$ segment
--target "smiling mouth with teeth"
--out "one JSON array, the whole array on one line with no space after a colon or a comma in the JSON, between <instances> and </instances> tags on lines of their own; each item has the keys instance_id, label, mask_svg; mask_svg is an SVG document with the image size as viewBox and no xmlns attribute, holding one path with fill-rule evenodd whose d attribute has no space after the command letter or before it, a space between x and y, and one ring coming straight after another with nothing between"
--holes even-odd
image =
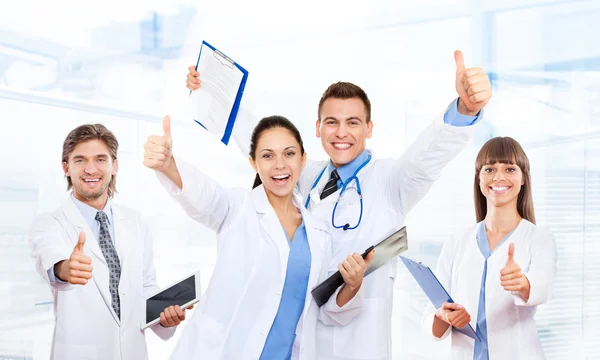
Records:
<instances>
[{"instance_id":1,"label":"smiling mouth with teeth","mask_svg":"<svg viewBox=\"0 0 600 360\"><path fill-rule=\"evenodd\" d=\"M280 180L289 178L289 175L276 175L278 176L273 176L273 179Z\"/></svg>"},{"instance_id":2,"label":"smiling mouth with teeth","mask_svg":"<svg viewBox=\"0 0 600 360\"><path fill-rule=\"evenodd\" d=\"M337 149L348 149L351 145L352 144L344 143L332 143L332 146Z\"/></svg>"},{"instance_id":3,"label":"smiling mouth with teeth","mask_svg":"<svg viewBox=\"0 0 600 360\"><path fill-rule=\"evenodd\" d=\"M492 187L494 186L490 187L491 190L496 191L504 191L509 190L510 187Z\"/></svg>"},{"instance_id":4,"label":"smiling mouth with teeth","mask_svg":"<svg viewBox=\"0 0 600 360\"><path fill-rule=\"evenodd\" d=\"M92 182L97 182L101 179L84 179L84 181L89 183Z\"/></svg>"}]
</instances>

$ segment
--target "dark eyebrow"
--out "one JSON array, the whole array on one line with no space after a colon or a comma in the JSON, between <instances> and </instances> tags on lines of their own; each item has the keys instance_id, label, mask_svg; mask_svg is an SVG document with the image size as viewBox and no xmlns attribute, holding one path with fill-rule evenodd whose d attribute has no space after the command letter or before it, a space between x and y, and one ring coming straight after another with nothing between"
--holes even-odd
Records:
<instances>
[{"instance_id":1,"label":"dark eyebrow","mask_svg":"<svg viewBox=\"0 0 600 360\"><path fill-rule=\"evenodd\" d=\"M109 156L105 154L99 154L95 155L95 158L104 159L110 158L109 157ZM73 160L77 160L82 159L83 161L86 157L82 155L74 155L73 158Z\"/></svg>"},{"instance_id":2,"label":"dark eyebrow","mask_svg":"<svg viewBox=\"0 0 600 360\"><path fill-rule=\"evenodd\" d=\"M358 117L354 116L352 117L350 117L346 119L346 121L353 120L357 120L361 122L362 122L362 119Z\"/></svg>"},{"instance_id":3,"label":"dark eyebrow","mask_svg":"<svg viewBox=\"0 0 600 360\"><path fill-rule=\"evenodd\" d=\"M354 116L347 118L346 121L353 120L357 120L361 122L362 122L362 119L358 117ZM338 121L338 119L334 117L330 116L323 119L323 121L330 120L334 120Z\"/></svg>"},{"instance_id":4,"label":"dark eyebrow","mask_svg":"<svg viewBox=\"0 0 600 360\"><path fill-rule=\"evenodd\" d=\"M289 146L284 149L285 150L283 151L288 150L292 148L296 149L296 146L292 145L293 146ZM266 152L264 151L273 152L273 150L271 149L265 148L267 149L262 149L261 152Z\"/></svg>"}]
</instances>

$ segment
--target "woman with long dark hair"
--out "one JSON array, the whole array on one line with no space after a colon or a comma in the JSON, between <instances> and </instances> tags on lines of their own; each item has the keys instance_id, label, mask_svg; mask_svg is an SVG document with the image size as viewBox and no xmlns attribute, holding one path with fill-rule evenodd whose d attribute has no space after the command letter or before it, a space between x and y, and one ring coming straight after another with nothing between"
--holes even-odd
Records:
<instances>
[{"instance_id":1,"label":"woman with long dark hair","mask_svg":"<svg viewBox=\"0 0 600 360\"><path fill-rule=\"evenodd\" d=\"M436 274L456 303L446 303L439 309L430 308L426 313L424 324L435 338L444 338L451 334L451 358L468 360L543 359L544 355L539 340L534 316L537 306L548 301L551 296L556 272L556 247L554 237L548 230L536 226L533 202L529 160L518 142L509 137L496 137L485 143L477 156L474 177L474 195L477 224L444 243L438 262ZM452 327L461 328L469 324L473 326L480 341L475 340L457 331L451 331Z\"/></svg>"}]
</instances>

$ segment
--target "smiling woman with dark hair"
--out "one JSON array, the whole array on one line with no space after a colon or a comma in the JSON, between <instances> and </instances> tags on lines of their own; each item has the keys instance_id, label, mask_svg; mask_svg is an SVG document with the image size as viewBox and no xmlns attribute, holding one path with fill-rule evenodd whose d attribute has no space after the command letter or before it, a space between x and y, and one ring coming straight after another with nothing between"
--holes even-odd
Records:
<instances>
[{"instance_id":1,"label":"smiling woman with dark hair","mask_svg":"<svg viewBox=\"0 0 600 360\"><path fill-rule=\"evenodd\" d=\"M556 269L556 247L553 234L535 225L529 160L518 142L509 137L497 137L486 142L477 156L474 177L474 195L477 224L445 243L439 258L436 275L457 303L445 303L440 309L428 308L424 321L427 329L436 338L445 338L452 332L452 359L489 359L493 360L514 359L543 359L544 356L538 336L534 317L536 306L547 302L552 295ZM471 323L481 341L476 341L457 331L451 332L452 327L461 328Z\"/></svg>"},{"instance_id":2,"label":"smiling woman with dark hair","mask_svg":"<svg viewBox=\"0 0 600 360\"><path fill-rule=\"evenodd\" d=\"M191 218L213 229L217 234L217 260L208 288L170 359L197 359L302 359L311 360L316 358L316 329L318 320L327 325L345 325L359 313L362 307L361 284L372 253L365 261L359 254L351 254L336 270L331 249L330 237L326 226L313 219L293 192L307 157L299 132L289 120L281 116L270 116L261 120L252 133L249 161L257 174L253 189L226 189L202 172L173 156L170 120L165 117L162 136L151 136L145 144L144 165L156 170L161 183ZM346 283L319 309L309 291L329 276L330 271L339 270Z\"/></svg>"}]
</instances>

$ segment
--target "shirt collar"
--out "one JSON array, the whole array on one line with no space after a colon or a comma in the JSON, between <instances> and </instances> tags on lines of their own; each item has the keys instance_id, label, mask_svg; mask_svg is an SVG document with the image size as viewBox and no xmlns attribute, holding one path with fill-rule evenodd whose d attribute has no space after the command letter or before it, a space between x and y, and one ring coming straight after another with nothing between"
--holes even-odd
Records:
<instances>
[{"instance_id":1,"label":"shirt collar","mask_svg":"<svg viewBox=\"0 0 600 360\"><path fill-rule=\"evenodd\" d=\"M484 221L481 221L479 224L476 237L478 245L481 251L485 258L489 257L490 254L488 238L487 237L486 229Z\"/></svg>"},{"instance_id":2,"label":"shirt collar","mask_svg":"<svg viewBox=\"0 0 600 360\"><path fill-rule=\"evenodd\" d=\"M512 234L516 228L507 234L498 244L493 251L490 251L489 243L484 219L479 223L479 227L477 231L476 239L479 247L482 253L486 259L500 247Z\"/></svg>"},{"instance_id":3,"label":"shirt collar","mask_svg":"<svg viewBox=\"0 0 600 360\"><path fill-rule=\"evenodd\" d=\"M345 183L350 177L354 175L355 171L365 162L366 162L369 156L369 152L365 149L362 153L349 163L341 166L337 170L341 183ZM328 168L328 174L330 174L335 168L330 160Z\"/></svg>"},{"instance_id":4,"label":"shirt collar","mask_svg":"<svg viewBox=\"0 0 600 360\"><path fill-rule=\"evenodd\" d=\"M98 210L84 203L79 200L71 193L71 197L76 206L82 215L85 221L91 226L96 223L96 215ZM102 211L107 215L108 223L110 226L113 221L113 217L110 197Z\"/></svg>"}]
</instances>

